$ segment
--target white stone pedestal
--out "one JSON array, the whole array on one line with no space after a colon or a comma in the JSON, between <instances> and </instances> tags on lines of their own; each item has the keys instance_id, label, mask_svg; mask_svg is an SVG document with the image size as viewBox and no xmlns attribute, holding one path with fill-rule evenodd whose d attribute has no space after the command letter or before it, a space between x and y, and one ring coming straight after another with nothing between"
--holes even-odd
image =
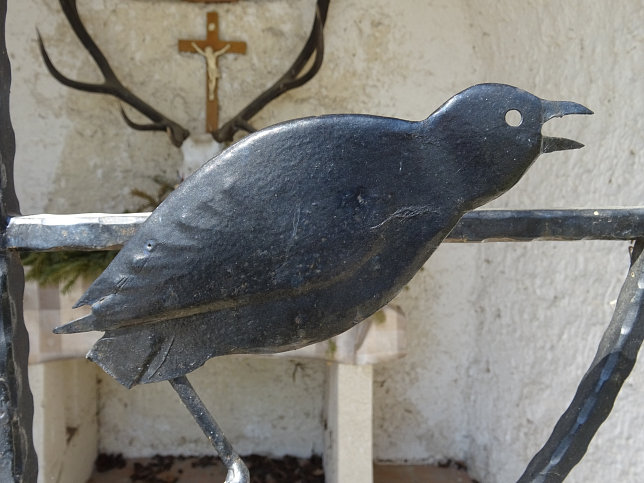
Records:
<instances>
[{"instance_id":1,"label":"white stone pedestal","mask_svg":"<svg viewBox=\"0 0 644 483\"><path fill-rule=\"evenodd\" d=\"M357 365L338 363L329 363L328 372L326 415L324 466L326 483L373 483L372 397L373 365Z\"/></svg>"},{"instance_id":2,"label":"white stone pedestal","mask_svg":"<svg viewBox=\"0 0 644 483\"><path fill-rule=\"evenodd\" d=\"M33 433L35 446L38 457L38 483L86 483L92 474L97 454L98 442L97 401L97 380L96 367L88 361L78 359L29 365L29 377L35 408Z\"/></svg>"}]
</instances>

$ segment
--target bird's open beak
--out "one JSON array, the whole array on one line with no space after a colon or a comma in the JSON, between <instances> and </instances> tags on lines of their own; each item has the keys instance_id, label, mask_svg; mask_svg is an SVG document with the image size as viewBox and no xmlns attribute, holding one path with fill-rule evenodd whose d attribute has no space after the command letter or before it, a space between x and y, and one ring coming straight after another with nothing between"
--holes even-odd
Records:
<instances>
[{"instance_id":1,"label":"bird's open beak","mask_svg":"<svg viewBox=\"0 0 644 483\"><path fill-rule=\"evenodd\" d=\"M562 117L571 114L594 114L591 110L577 103L566 101L555 101L541 100L542 108L542 124L554 117ZM584 146L583 144L566 138L558 138L543 136L542 143L541 152L546 153L563 150L574 149L578 149Z\"/></svg>"}]
</instances>

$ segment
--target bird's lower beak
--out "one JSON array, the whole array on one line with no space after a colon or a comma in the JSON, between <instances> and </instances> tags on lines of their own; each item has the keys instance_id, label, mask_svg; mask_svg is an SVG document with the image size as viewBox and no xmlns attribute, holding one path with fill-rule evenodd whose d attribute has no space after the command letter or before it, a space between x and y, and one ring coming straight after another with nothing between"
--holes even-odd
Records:
<instances>
[{"instance_id":1,"label":"bird's lower beak","mask_svg":"<svg viewBox=\"0 0 644 483\"><path fill-rule=\"evenodd\" d=\"M542 124L555 117L562 117L571 114L594 114L591 110L580 104L569 101L553 101L541 100L542 106ZM541 152L546 153L563 150L574 149L578 149L584 146L584 145L576 141L564 138L558 138L543 136L542 143Z\"/></svg>"}]
</instances>

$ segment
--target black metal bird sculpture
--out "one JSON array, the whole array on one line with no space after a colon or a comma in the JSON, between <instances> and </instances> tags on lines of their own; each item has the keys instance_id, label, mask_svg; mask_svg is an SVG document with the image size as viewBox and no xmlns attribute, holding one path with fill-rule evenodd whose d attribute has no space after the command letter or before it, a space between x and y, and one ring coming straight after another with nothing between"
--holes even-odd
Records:
<instances>
[{"instance_id":1,"label":"black metal bird sculpture","mask_svg":"<svg viewBox=\"0 0 644 483\"><path fill-rule=\"evenodd\" d=\"M212 357L230 354L273 353L296 348L335 336L358 323L392 299L426 261L463 214L495 198L513 186L541 153L583 147L573 140L542 136L541 127L547 120L569 114L591 114L591 110L572 102L545 101L515 87L482 83L456 95L425 120L417 122L362 115L334 115L301 119L278 124L248 136L197 170L156 209L75 306L91 305L91 314L57 328L56 333L106 331L87 356L126 387L169 379L198 420L201 409L190 408L198 399L184 376ZM224 444L216 447L229 468L229 481L244 481L244 466L215 426L210 435ZM518 111L516 123L507 118L509 111ZM213 419L201 427L206 431L215 424Z\"/></svg>"}]
</instances>

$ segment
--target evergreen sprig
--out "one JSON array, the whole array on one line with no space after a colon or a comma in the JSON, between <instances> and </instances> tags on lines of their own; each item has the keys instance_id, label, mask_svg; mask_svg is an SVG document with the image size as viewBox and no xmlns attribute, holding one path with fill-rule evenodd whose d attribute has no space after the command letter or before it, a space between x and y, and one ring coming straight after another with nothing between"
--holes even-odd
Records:
<instances>
[{"instance_id":1,"label":"evergreen sprig","mask_svg":"<svg viewBox=\"0 0 644 483\"><path fill-rule=\"evenodd\" d=\"M22 265L30 267L25 279L35 281L42 286L55 284L60 285L63 293L69 292L76 281L80 279L89 282L93 280L104 271L117 254L117 250L110 251L66 251L44 252L31 252L21 254ZM131 190L132 195L145 201L135 211L153 210L175 189L178 184L167 180L160 176L155 176L152 180L160 187L154 195L138 189Z\"/></svg>"},{"instance_id":2,"label":"evergreen sprig","mask_svg":"<svg viewBox=\"0 0 644 483\"><path fill-rule=\"evenodd\" d=\"M80 279L88 281L92 281L106 268L116 255L118 251L98 251L94 252L82 251L61 251L59 252L32 252L21 255L22 265L30 267L25 279L35 281L42 286L60 284L62 293L68 293L76 281Z\"/></svg>"}]
</instances>

